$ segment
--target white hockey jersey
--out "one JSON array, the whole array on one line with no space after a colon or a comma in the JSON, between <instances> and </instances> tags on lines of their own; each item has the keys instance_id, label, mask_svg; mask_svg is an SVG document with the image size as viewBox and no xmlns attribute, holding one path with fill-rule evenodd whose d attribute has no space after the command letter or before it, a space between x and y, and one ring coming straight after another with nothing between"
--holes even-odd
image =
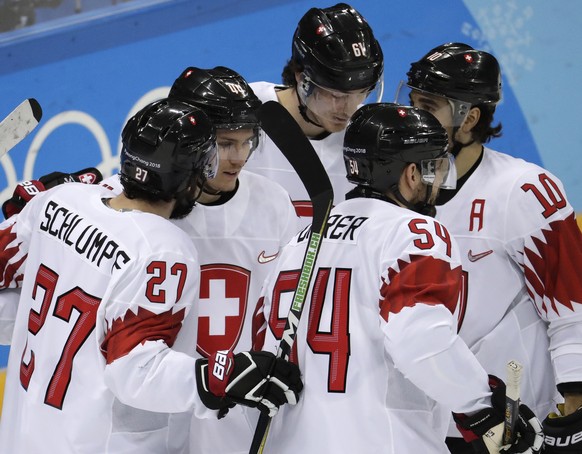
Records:
<instances>
[{"instance_id":1,"label":"white hockey jersey","mask_svg":"<svg viewBox=\"0 0 582 454\"><path fill-rule=\"evenodd\" d=\"M582 237L561 182L554 175L534 164L485 148L481 162L455 196L448 203L437 207L437 218L447 226L459 245L464 271L466 296L460 311L460 334L488 372L505 379L505 365L510 360L517 360L525 366L521 384L521 399L542 419L553 409L555 401L560 399L556 389L556 383L582 382L582 282L579 273L582 268ZM453 426L450 435L460 436Z\"/></svg>"},{"instance_id":2,"label":"white hockey jersey","mask_svg":"<svg viewBox=\"0 0 582 454\"><path fill-rule=\"evenodd\" d=\"M20 214L0 224L1 288L22 287L10 352L3 413L0 425L0 450L4 453L104 453L112 426L115 398L127 405L158 412L174 412L205 408L198 398L193 358L170 349L186 315L197 316L191 308L197 297L199 269L196 250L186 234L162 217L138 211L118 212L105 206L101 199L112 195L103 187L72 183L58 187L34 197Z\"/></svg>"},{"instance_id":3,"label":"white hockey jersey","mask_svg":"<svg viewBox=\"0 0 582 454\"><path fill-rule=\"evenodd\" d=\"M291 197L298 215L304 218L302 225L308 224L312 215L311 203L307 192L293 168L276 146L273 141L266 137L244 168L265 176L277 182L287 190ZM355 187L347 181L343 155L343 140L345 131L330 134L323 139L309 139L316 151L330 179L334 192L334 201L335 205L345 200L345 194ZM269 82L254 82L249 85L262 102L277 101L276 90L277 85Z\"/></svg>"},{"instance_id":4,"label":"white hockey jersey","mask_svg":"<svg viewBox=\"0 0 582 454\"><path fill-rule=\"evenodd\" d=\"M251 349L251 330L252 316L264 281L274 267L279 251L298 230L298 220L287 192L278 184L262 176L242 170L239 175L239 183L237 193L225 203L218 205L197 204L190 216L173 222L194 241L201 263L201 278L198 317L198 338L196 343L196 334L185 329L178 338L174 347L193 355L208 356L218 350L231 349L237 352ZM254 408L247 412L243 407L237 406L229 411L228 415L220 420L214 418L206 419L190 418L186 415L172 415L170 429L170 443L180 445L179 439L187 434L190 426L190 453L248 454L258 413Z\"/></svg>"},{"instance_id":5,"label":"white hockey jersey","mask_svg":"<svg viewBox=\"0 0 582 454\"><path fill-rule=\"evenodd\" d=\"M304 387L299 403L294 407L286 406L272 419L265 452L283 454L300 452L313 453L447 453L444 442L450 409L460 412L476 411L488 407L490 396L486 373L456 333L456 321L453 315L459 296L462 270L456 245L444 226L432 219L381 200L358 198L343 202L332 210L305 300L292 355L301 368ZM299 276L309 234L305 229L284 248L276 268L264 289L262 306L257 306L255 347L276 350ZM407 428L415 421L424 427L424 421L434 419L433 411L441 414L441 426L414 433ZM393 404L394 399L404 400L410 406L405 409ZM433 408L422 413L420 403L433 402ZM404 390L404 376L408 382Z\"/></svg>"}]
</instances>

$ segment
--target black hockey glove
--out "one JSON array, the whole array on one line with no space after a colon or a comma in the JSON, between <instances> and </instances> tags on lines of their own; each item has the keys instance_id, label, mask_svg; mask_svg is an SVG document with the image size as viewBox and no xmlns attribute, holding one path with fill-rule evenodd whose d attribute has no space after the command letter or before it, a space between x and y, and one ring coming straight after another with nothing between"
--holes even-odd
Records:
<instances>
[{"instance_id":1,"label":"black hockey glove","mask_svg":"<svg viewBox=\"0 0 582 454\"><path fill-rule=\"evenodd\" d=\"M34 196L43 191L66 182L80 182L90 184L96 184L103 180L102 174L95 168L87 168L73 173L53 172L41 177L37 180L33 180L25 181L17 185L11 198L5 201L2 205L2 212L6 220L14 215L19 213L24 207Z\"/></svg>"},{"instance_id":2,"label":"black hockey glove","mask_svg":"<svg viewBox=\"0 0 582 454\"><path fill-rule=\"evenodd\" d=\"M518 454L533 454L540 453L543 445L543 434L541 424L532 411L526 405L520 404L519 415L515 430L513 444L502 446L504 427L505 397L506 387L502 380L490 374L489 383L492 393L491 403L492 407L478 412L470 416L454 413L453 417L466 442L471 443L475 452L479 454L497 453Z\"/></svg>"},{"instance_id":3,"label":"black hockey glove","mask_svg":"<svg viewBox=\"0 0 582 454\"><path fill-rule=\"evenodd\" d=\"M218 418L222 417L236 404L257 408L271 417L277 413L280 406L286 403L293 405L297 403L301 391L303 387L298 366L280 358L276 358L272 353L263 351L242 352L235 355L230 351L218 351L208 359L200 359L196 361L197 388L202 402L210 409L219 410Z\"/></svg>"},{"instance_id":4,"label":"black hockey glove","mask_svg":"<svg viewBox=\"0 0 582 454\"><path fill-rule=\"evenodd\" d=\"M558 404L558 413L551 412L542 423L545 436L545 446L543 452L546 454L567 454L582 453L582 408L567 416L562 416L564 413L563 404Z\"/></svg>"}]
</instances>

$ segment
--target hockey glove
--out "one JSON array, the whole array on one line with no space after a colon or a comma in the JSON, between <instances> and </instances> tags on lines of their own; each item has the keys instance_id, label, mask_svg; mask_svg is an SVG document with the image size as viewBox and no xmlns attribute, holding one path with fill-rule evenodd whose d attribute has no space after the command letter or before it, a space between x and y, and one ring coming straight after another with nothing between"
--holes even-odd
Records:
<instances>
[{"instance_id":1,"label":"hockey glove","mask_svg":"<svg viewBox=\"0 0 582 454\"><path fill-rule=\"evenodd\" d=\"M11 198L5 201L2 205L2 211L5 219L7 219L14 215L19 213L32 198L39 193L46 190L45 186L39 180L30 180L28 181L24 181L18 184L15 189Z\"/></svg>"},{"instance_id":2,"label":"hockey glove","mask_svg":"<svg viewBox=\"0 0 582 454\"><path fill-rule=\"evenodd\" d=\"M11 198L5 201L2 206L3 216L7 219L14 215L19 213L24 207L34 196L43 191L66 182L80 182L90 184L96 184L103 180L102 174L95 168L87 168L77 172L71 173L53 172L39 178L39 180L33 180L25 181L17 185Z\"/></svg>"},{"instance_id":3,"label":"hockey glove","mask_svg":"<svg viewBox=\"0 0 582 454\"><path fill-rule=\"evenodd\" d=\"M563 404L559 404L558 407L559 414L553 412L548 415L543 422L543 428L545 436L545 443L544 454L573 454L582 452L582 408L567 416L562 416L564 412Z\"/></svg>"},{"instance_id":4,"label":"hockey glove","mask_svg":"<svg viewBox=\"0 0 582 454\"><path fill-rule=\"evenodd\" d=\"M91 167L73 173L53 172L39 178L39 181L48 189L64 183L77 182L88 184L96 184L102 181L103 177L100 171L95 168Z\"/></svg>"},{"instance_id":5,"label":"hockey glove","mask_svg":"<svg viewBox=\"0 0 582 454\"><path fill-rule=\"evenodd\" d=\"M198 391L202 401L208 408L219 410L219 418L223 417L235 404L239 404L250 407L255 407L272 417L277 413L280 406L286 403L293 405L297 403L303 385L297 365L276 357L271 352L259 351L242 352L235 355L230 351L218 351L208 359L200 359L196 361L196 371Z\"/></svg>"},{"instance_id":6,"label":"hockey glove","mask_svg":"<svg viewBox=\"0 0 582 454\"><path fill-rule=\"evenodd\" d=\"M478 412L470 416L454 413L453 417L466 442L471 443L475 452L479 454L499 453L524 454L533 454L540 453L543 445L543 436L541 424L532 411L526 405L520 404L518 420L516 425L513 444L502 446L504 428L505 396L506 387L502 380L490 374L489 383L492 393L491 401L492 407Z\"/></svg>"}]
</instances>

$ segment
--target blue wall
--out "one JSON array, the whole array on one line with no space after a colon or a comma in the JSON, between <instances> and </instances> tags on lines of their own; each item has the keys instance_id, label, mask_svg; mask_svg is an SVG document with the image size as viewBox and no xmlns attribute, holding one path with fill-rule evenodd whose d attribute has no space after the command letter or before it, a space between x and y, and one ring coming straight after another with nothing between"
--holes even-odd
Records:
<instances>
[{"instance_id":1,"label":"blue wall","mask_svg":"<svg viewBox=\"0 0 582 454\"><path fill-rule=\"evenodd\" d=\"M75 170L95 164L107 175L115 170L121 127L136 108L161 95L186 66L230 65L251 81L261 80L280 81L281 70L290 54L291 37L298 19L314 2L301 0L135 0L113 6L101 0L103 5L78 14L59 14L59 9L38 11L36 25L0 35L0 119L23 99L34 96L43 106L44 118L35 132L0 161L0 201L9 197L16 182L57 170ZM410 0L400 2L381 0L355 0L351 3L367 18L383 48L386 60L384 101L389 101L410 63L436 45L449 41L463 41L478 48L490 50L499 57L504 73L504 98L496 116L505 126L504 136L493 143L496 148L544 165L564 182L570 199L578 212L582 211L580 150L582 137L577 130L582 95L577 84L581 63L573 44L581 42L578 25L582 22L582 3L576 0L549 2L545 0L444 0L440 1ZM71 11L73 0L64 0L60 9ZM0 367L6 362L0 355ZM332 2L315 5L329 6Z\"/></svg>"}]
</instances>

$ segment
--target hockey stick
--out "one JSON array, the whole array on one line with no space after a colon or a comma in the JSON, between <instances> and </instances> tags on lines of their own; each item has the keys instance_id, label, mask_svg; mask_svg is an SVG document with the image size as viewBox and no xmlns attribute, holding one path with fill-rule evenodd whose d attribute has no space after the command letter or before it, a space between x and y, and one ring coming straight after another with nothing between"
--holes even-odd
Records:
<instances>
[{"instance_id":1,"label":"hockey stick","mask_svg":"<svg viewBox=\"0 0 582 454\"><path fill-rule=\"evenodd\" d=\"M0 157L4 156L12 148L29 135L32 130L38 125L42 117L42 109L39 103L33 97L25 100L14 109L5 119L0 122Z\"/></svg>"},{"instance_id":2,"label":"hockey stick","mask_svg":"<svg viewBox=\"0 0 582 454\"><path fill-rule=\"evenodd\" d=\"M298 285L293 297L282 338L278 347L277 356L288 359L291 353L303 307L326 225L329 213L332 207L334 195L330 180L322 164L313 147L297 123L285 108L276 101L268 101L261 106L258 113L262 128L280 150L299 176L309 195L313 209L313 220L311 226L306 250L301 269ZM267 414L261 412L255 431L249 454L262 453L266 442L271 419Z\"/></svg>"},{"instance_id":3,"label":"hockey stick","mask_svg":"<svg viewBox=\"0 0 582 454\"><path fill-rule=\"evenodd\" d=\"M503 436L503 445L511 444L514 440L514 436L515 426L519 416L520 394L520 385L522 370L522 365L516 361L510 360L507 365L506 401L505 406L505 418Z\"/></svg>"}]
</instances>

